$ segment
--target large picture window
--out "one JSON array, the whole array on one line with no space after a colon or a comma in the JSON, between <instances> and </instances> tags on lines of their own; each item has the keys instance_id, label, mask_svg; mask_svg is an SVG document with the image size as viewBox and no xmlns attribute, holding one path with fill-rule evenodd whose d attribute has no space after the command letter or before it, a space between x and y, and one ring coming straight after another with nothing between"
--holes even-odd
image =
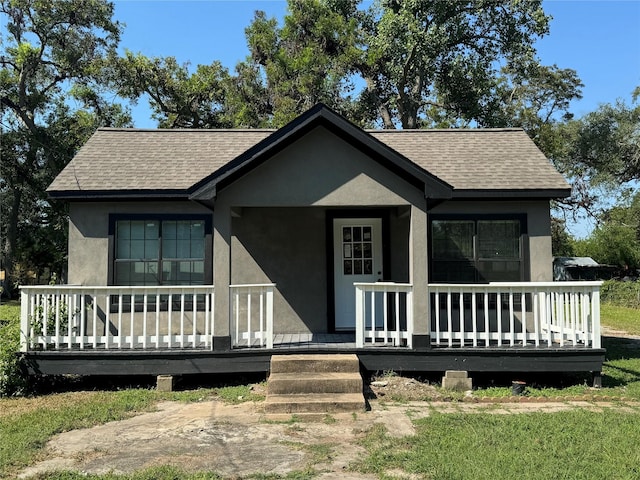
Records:
<instances>
[{"instance_id":1,"label":"large picture window","mask_svg":"<svg viewBox=\"0 0 640 480\"><path fill-rule=\"evenodd\" d=\"M174 216L170 217L150 216L144 217L133 216L112 218L111 227L114 239L113 284L118 285L199 285L211 283L210 268L206 268L210 261L208 243L210 243L211 223L209 219L201 216L197 217Z\"/></svg>"},{"instance_id":2,"label":"large picture window","mask_svg":"<svg viewBox=\"0 0 640 480\"><path fill-rule=\"evenodd\" d=\"M433 216L431 222L430 262L431 268L430 282L439 282L477 283L499 281L521 281L525 279L522 239L526 223L523 218L489 217L455 217Z\"/></svg>"}]
</instances>

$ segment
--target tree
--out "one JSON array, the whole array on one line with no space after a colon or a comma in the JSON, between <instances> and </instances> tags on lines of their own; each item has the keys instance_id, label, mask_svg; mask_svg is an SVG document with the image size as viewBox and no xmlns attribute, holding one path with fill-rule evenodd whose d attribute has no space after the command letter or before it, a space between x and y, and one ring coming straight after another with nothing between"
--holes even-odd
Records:
<instances>
[{"instance_id":1,"label":"tree","mask_svg":"<svg viewBox=\"0 0 640 480\"><path fill-rule=\"evenodd\" d=\"M136 102L142 95L147 95L153 114L153 118L157 120L159 128L223 128L233 126L226 113L225 101L229 79L228 71L218 62L207 65L198 65L195 72L189 73L189 64L179 65L174 57L158 58L148 58L141 54L137 54L127 51L123 58L112 54L109 64L111 85L123 97Z\"/></svg>"},{"instance_id":2,"label":"tree","mask_svg":"<svg viewBox=\"0 0 640 480\"><path fill-rule=\"evenodd\" d=\"M112 20L113 6L104 0L59 0L55 2L40 0L2 0L0 4L0 15L8 27L0 60L0 100L3 135L0 183L2 214L2 248L9 277L13 276L16 261L30 262L28 267L41 268L41 262L60 267L60 262L51 256L65 251L62 206L47 203L45 191L46 187L98 125L121 125L131 120L121 106L108 103L102 98L99 80L105 56L116 49L120 33L120 25Z\"/></svg>"},{"instance_id":3,"label":"tree","mask_svg":"<svg viewBox=\"0 0 640 480\"><path fill-rule=\"evenodd\" d=\"M251 98L249 102L254 103L266 98L266 106L261 109L272 126L281 126L320 101L343 113L347 113L351 100L349 95L354 89L350 76L355 72L354 66L362 57L362 47L359 36L357 2L352 0L289 0L287 14L284 19L284 25L280 27L275 19L268 19L265 13L258 11L246 32L250 55L247 60L239 64L236 70L239 85L243 85L248 79L250 84L261 86L252 90L260 96ZM247 72L254 74L247 78Z\"/></svg>"},{"instance_id":4,"label":"tree","mask_svg":"<svg viewBox=\"0 0 640 480\"><path fill-rule=\"evenodd\" d=\"M564 220L551 216L551 229L552 251L552 256L567 257L575 256L575 241L566 228L566 224Z\"/></svg>"}]
</instances>

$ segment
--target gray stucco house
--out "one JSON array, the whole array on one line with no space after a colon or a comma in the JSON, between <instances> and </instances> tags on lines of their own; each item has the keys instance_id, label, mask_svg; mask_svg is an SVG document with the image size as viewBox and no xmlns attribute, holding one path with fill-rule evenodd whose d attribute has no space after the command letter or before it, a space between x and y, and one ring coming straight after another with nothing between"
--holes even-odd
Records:
<instances>
[{"instance_id":1,"label":"gray stucco house","mask_svg":"<svg viewBox=\"0 0 640 480\"><path fill-rule=\"evenodd\" d=\"M35 369L47 373L192 373L266 370L272 352L356 352L364 368L371 370L585 371L600 372L605 351L600 348L598 283L552 283L550 200L571 194L569 185L521 129L370 131L361 129L323 105L318 105L279 130L167 130L99 129L48 188L51 199L70 202L68 286L23 287L23 348Z\"/></svg>"}]
</instances>

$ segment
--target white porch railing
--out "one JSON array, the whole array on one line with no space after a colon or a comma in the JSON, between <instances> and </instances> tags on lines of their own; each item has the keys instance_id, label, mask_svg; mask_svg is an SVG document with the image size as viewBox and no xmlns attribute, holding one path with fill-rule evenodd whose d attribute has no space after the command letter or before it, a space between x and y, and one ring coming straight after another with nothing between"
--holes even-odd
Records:
<instances>
[{"instance_id":1,"label":"white porch railing","mask_svg":"<svg viewBox=\"0 0 640 480\"><path fill-rule=\"evenodd\" d=\"M412 285L386 282L377 283L354 283L356 291L356 348L362 348L366 345L378 346L383 345L412 347L413 323L413 316Z\"/></svg>"},{"instance_id":2,"label":"white porch railing","mask_svg":"<svg viewBox=\"0 0 640 480\"><path fill-rule=\"evenodd\" d=\"M273 349L273 297L276 284L250 284L246 285L230 285L231 305L231 338L233 347L265 347L269 349Z\"/></svg>"},{"instance_id":3,"label":"white porch railing","mask_svg":"<svg viewBox=\"0 0 640 480\"><path fill-rule=\"evenodd\" d=\"M462 284L429 284L431 308L431 342L436 346L470 346L474 347L509 346L562 347L566 346L600 348L600 300L599 293L602 282L524 282L518 283Z\"/></svg>"},{"instance_id":4,"label":"white porch railing","mask_svg":"<svg viewBox=\"0 0 640 480\"><path fill-rule=\"evenodd\" d=\"M56 349L80 350L139 349L153 350L162 349L212 349L214 286L167 286L145 287L64 286L45 286L21 287L21 351Z\"/></svg>"}]
</instances>

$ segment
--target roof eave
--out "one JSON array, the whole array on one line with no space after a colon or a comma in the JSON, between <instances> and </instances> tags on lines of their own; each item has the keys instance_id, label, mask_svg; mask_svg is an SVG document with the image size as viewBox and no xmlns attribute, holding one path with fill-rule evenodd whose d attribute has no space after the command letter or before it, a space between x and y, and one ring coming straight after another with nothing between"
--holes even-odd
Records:
<instances>
[{"instance_id":1,"label":"roof eave","mask_svg":"<svg viewBox=\"0 0 640 480\"><path fill-rule=\"evenodd\" d=\"M562 198L568 198L571 194L571 188L533 188L531 189L466 189L454 190L452 197L454 199L459 198L463 199L472 198L494 198L498 199L507 198L543 198L547 199Z\"/></svg>"},{"instance_id":2,"label":"roof eave","mask_svg":"<svg viewBox=\"0 0 640 480\"><path fill-rule=\"evenodd\" d=\"M84 190L80 191L76 190L53 190L47 192L50 199L55 200L73 201L92 200L189 200L188 193L182 190Z\"/></svg>"}]
</instances>

